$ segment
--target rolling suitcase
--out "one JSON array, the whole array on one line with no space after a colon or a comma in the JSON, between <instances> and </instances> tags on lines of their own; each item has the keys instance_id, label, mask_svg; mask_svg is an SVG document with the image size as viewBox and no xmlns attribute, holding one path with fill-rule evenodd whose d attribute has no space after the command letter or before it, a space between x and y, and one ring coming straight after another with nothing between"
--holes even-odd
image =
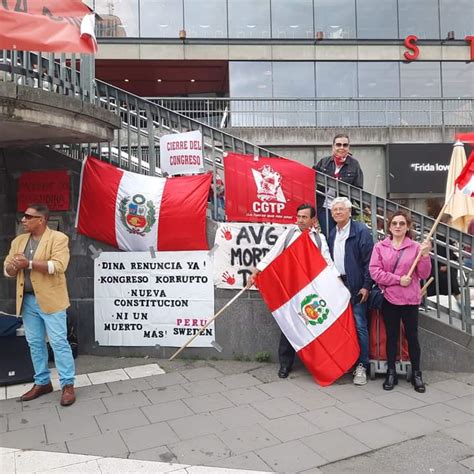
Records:
<instances>
[{"instance_id":1,"label":"rolling suitcase","mask_svg":"<svg viewBox=\"0 0 474 474\"><path fill-rule=\"evenodd\" d=\"M387 370L386 339L386 334L385 327L381 311L375 309L371 309L369 314L370 318L369 329L369 346L370 370L369 374L371 379L375 379L376 374L386 374ZM411 381L412 372L411 363L409 357L408 346L405 334L403 323L401 322L396 361L396 369L398 374L402 375L406 375L407 380Z\"/></svg>"}]
</instances>

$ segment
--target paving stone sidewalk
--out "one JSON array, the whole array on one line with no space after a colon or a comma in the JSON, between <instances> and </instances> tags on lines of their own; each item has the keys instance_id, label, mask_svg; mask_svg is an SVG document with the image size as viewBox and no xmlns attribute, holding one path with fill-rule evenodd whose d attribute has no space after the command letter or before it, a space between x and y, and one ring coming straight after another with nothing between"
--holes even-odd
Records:
<instances>
[{"instance_id":1,"label":"paving stone sidewalk","mask_svg":"<svg viewBox=\"0 0 474 474\"><path fill-rule=\"evenodd\" d=\"M323 389L314 383L303 367L298 369L285 380L278 379L276 365L250 362L204 361L157 361L165 374L77 388L77 402L71 407L59 407L59 391L30 402L20 403L13 399L0 401L0 446L5 447L165 462L199 466L240 469L271 472L407 472L470 472L474 465L474 374L424 372L428 392L418 395L406 381L401 380L393 392L383 392L381 378L360 387L355 387L349 374L334 385ZM113 364L125 364L119 358Z\"/></svg>"}]
</instances>

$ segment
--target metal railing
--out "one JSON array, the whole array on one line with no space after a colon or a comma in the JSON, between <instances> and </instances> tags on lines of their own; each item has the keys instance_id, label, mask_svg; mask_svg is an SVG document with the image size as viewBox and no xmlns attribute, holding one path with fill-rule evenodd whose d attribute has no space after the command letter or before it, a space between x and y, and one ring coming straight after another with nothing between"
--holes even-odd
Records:
<instances>
[{"instance_id":1,"label":"metal railing","mask_svg":"<svg viewBox=\"0 0 474 474\"><path fill-rule=\"evenodd\" d=\"M18 51L0 50L0 81L7 82L12 82L19 85L42 89L46 91L79 98L88 101L94 99L93 83L91 79L93 71L93 59L87 55L64 54ZM78 67L80 62L82 71L82 76Z\"/></svg>"},{"instance_id":2,"label":"metal railing","mask_svg":"<svg viewBox=\"0 0 474 474\"><path fill-rule=\"evenodd\" d=\"M403 98L369 98L365 99L355 98L345 99L335 98L183 98L149 98L152 102L214 127L265 128L344 127L386 127L390 126L403 127L418 126L422 127L443 126L471 126L474 122L474 98Z\"/></svg>"},{"instance_id":3,"label":"metal railing","mask_svg":"<svg viewBox=\"0 0 474 474\"><path fill-rule=\"evenodd\" d=\"M92 153L117 166L143 174L160 175L159 162L159 141L162 134L200 130L203 136L203 150L206 168L213 171L215 184L216 171L223 169L223 158L226 152L265 156L277 156L270 151L233 136L220 129L213 127L100 81L94 81L95 92L91 99L99 106L121 117L122 127L115 131L114 140L106 143L64 144L54 145L54 149L80 161ZM448 247L445 255L449 255L449 249L457 251L458 261L434 256L435 265L439 262L445 263L449 272L456 272L459 278L461 293L459 310L451 300L452 290L448 288L448 303L443 305L439 297L427 301L427 305L435 309L435 317L472 335L471 297L469 284L473 270L466 260L471 259L474 246L474 237L441 224L434 237L435 249ZM337 195L345 195L359 206L359 219L366 221L376 240L386 234L387 214L403 207L395 203L339 181L318 172L316 181L323 196L331 189ZM91 90L91 84L83 87L84 78L66 64L54 61L47 75L51 93L73 94L80 100L87 96L80 91ZM0 79L18 82L21 78L25 86L40 87L41 79L34 70L27 70L26 63L17 65L13 54L13 67L8 61L0 62ZM407 209L411 213L417 236L421 239L432 227L433 219L415 211Z\"/></svg>"}]
</instances>

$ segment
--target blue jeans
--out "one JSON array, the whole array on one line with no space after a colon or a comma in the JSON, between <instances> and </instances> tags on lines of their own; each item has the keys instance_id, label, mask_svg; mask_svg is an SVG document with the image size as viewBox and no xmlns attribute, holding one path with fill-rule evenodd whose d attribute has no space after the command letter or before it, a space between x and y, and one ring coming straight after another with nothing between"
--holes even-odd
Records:
<instances>
[{"instance_id":1,"label":"blue jeans","mask_svg":"<svg viewBox=\"0 0 474 474\"><path fill-rule=\"evenodd\" d=\"M354 315L360 348L360 352L359 359L358 363L362 363L367 369L369 366L369 342L367 314L368 310L368 306L367 302L362 304L353 304L353 313Z\"/></svg>"},{"instance_id":2,"label":"blue jeans","mask_svg":"<svg viewBox=\"0 0 474 474\"><path fill-rule=\"evenodd\" d=\"M59 375L59 379L61 387L74 383L75 373L74 359L72 353L67 337L66 312L64 311L48 314L42 312L33 294L25 294L23 303L22 312L25 335L28 343L35 372L34 381L36 385L44 385L50 383L50 371L48 365L48 352L45 337L48 336L49 341L54 353L56 367Z\"/></svg>"}]
</instances>

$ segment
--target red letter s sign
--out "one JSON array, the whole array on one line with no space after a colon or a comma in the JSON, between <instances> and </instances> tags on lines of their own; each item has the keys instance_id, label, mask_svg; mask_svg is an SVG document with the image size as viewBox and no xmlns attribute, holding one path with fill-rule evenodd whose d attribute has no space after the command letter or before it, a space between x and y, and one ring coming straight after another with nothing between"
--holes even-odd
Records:
<instances>
[{"instance_id":1,"label":"red letter s sign","mask_svg":"<svg viewBox=\"0 0 474 474\"><path fill-rule=\"evenodd\" d=\"M404 56L408 61L412 61L418 58L419 54L419 49L416 43L418 39L419 38L415 35L410 35L405 38L404 42L404 46L411 51L405 51Z\"/></svg>"}]
</instances>

